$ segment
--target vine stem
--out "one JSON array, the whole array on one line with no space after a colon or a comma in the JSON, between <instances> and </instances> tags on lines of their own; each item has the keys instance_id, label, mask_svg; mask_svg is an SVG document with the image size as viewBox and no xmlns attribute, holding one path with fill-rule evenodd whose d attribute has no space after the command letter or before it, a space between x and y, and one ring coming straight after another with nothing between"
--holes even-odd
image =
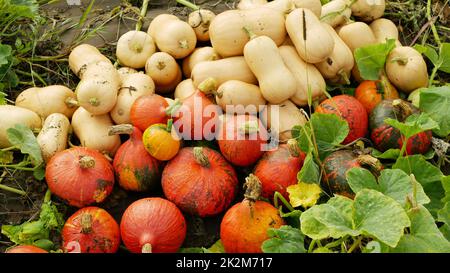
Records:
<instances>
[{"instance_id":1,"label":"vine stem","mask_svg":"<svg viewBox=\"0 0 450 273\"><path fill-rule=\"evenodd\" d=\"M427 0L427 9L426 7L427 18L430 22L431 29L435 40L439 48L441 46L441 42L435 25L433 21L432 22L431 9L431 0Z\"/></svg>"},{"instance_id":2,"label":"vine stem","mask_svg":"<svg viewBox=\"0 0 450 273\"><path fill-rule=\"evenodd\" d=\"M176 2L189 8L195 11L200 9L200 7L196 5L189 1L185 0L176 0Z\"/></svg>"},{"instance_id":3,"label":"vine stem","mask_svg":"<svg viewBox=\"0 0 450 273\"><path fill-rule=\"evenodd\" d=\"M362 241L362 237L358 237L358 239L354 241L354 242L351 246L347 253L352 253L355 249L361 242Z\"/></svg>"},{"instance_id":4,"label":"vine stem","mask_svg":"<svg viewBox=\"0 0 450 273\"><path fill-rule=\"evenodd\" d=\"M26 192L18 189L1 184L2 180L3 180L7 173L6 171L3 171L2 175L0 177L0 189L10 192L18 194L24 196L26 195Z\"/></svg>"},{"instance_id":5,"label":"vine stem","mask_svg":"<svg viewBox=\"0 0 450 273\"><path fill-rule=\"evenodd\" d=\"M434 66L430 76L429 81L428 87L432 87L434 79L439 68L439 66Z\"/></svg>"},{"instance_id":6,"label":"vine stem","mask_svg":"<svg viewBox=\"0 0 450 273\"><path fill-rule=\"evenodd\" d=\"M142 27L143 23L143 19L144 19L147 12L148 4L149 4L149 0L144 0L142 6L138 21L137 22L136 27L136 31L140 31Z\"/></svg>"},{"instance_id":7,"label":"vine stem","mask_svg":"<svg viewBox=\"0 0 450 273\"><path fill-rule=\"evenodd\" d=\"M282 194L277 191L274 195L274 205L277 209L279 207L278 204L278 200L280 200L291 212L295 211L295 210L284 197Z\"/></svg>"},{"instance_id":8,"label":"vine stem","mask_svg":"<svg viewBox=\"0 0 450 273\"><path fill-rule=\"evenodd\" d=\"M308 248L308 253L311 253L313 250L316 243L316 240L312 240Z\"/></svg>"}]
</instances>

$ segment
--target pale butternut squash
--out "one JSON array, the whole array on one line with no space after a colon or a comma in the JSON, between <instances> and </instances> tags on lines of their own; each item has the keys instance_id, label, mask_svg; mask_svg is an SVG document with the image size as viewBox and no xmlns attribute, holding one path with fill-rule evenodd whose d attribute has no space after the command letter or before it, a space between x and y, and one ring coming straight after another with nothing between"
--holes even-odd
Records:
<instances>
[{"instance_id":1,"label":"pale butternut squash","mask_svg":"<svg viewBox=\"0 0 450 273\"><path fill-rule=\"evenodd\" d=\"M0 148L6 148L11 146L7 136L7 130L10 128L15 127L16 124L21 124L26 126L33 130L37 130L41 129L42 125L42 120L40 116L36 113L28 109L16 106L10 105L0 105Z\"/></svg>"},{"instance_id":2,"label":"pale butternut squash","mask_svg":"<svg viewBox=\"0 0 450 273\"><path fill-rule=\"evenodd\" d=\"M216 51L211 47L208 46L204 47L196 48L192 53L192 54L185 58L182 63L182 69L183 73L186 78L190 78L193 67L197 64L201 62L208 61L212 61L220 59L220 57Z\"/></svg>"},{"instance_id":3,"label":"pale butternut squash","mask_svg":"<svg viewBox=\"0 0 450 273\"><path fill-rule=\"evenodd\" d=\"M216 103L228 114L234 113L235 114L257 114L261 108L261 106L265 105L266 101L262 95L260 89L257 85L249 84L241 81L231 80L220 85L216 93Z\"/></svg>"},{"instance_id":4,"label":"pale butternut squash","mask_svg":"<svg viewBox=\"0 0 450 273\"><path fill-rule=\"evenodd\" d=\"M395 39L396 41L396 45L397 47L402 46L399 40L398 39L399 35L398 30L396 26L391 20L384 18L380 18L375 20L369 25L376 39L377 43L382 43L386 42L387 39Z\"/></svg>"},{"instance_id":5,"label":"pale butternut squash","mask_svg":"<svg viewBox=\"0 0 450 273\"><path fill-rule=\"evenodd\" d=\"M67 147L68 140L68 136L70 131L70 122L68 118L64 115L59 113L55 113L48 116L45 120L42 129L39 133L37 137L37 141L40 147L43 158L46 163L54 155L58 152L65 150Z\"/></svg>"}]
</instances>

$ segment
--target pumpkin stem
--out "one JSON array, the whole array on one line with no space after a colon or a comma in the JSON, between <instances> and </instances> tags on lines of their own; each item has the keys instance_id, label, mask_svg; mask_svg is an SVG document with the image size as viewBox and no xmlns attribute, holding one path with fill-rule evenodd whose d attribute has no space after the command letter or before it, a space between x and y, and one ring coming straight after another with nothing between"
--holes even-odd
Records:
<instances>
[{"instance_id":1,"label":"pumpkin stem","mask_svg":"<svg viewBox=\"0 0 450 273\"><path fill-rule=\"evenodd\" d=\"M173 119L169 119L167 122L166 128L167 132L168 132L170 133L172 129L173 125Z\"/></svg>"},{"instance_id":2,"label":"pumpkin stem","mask_svg":"<svg viewBox=\"0 0 450 273\"><path fill-rule=\"evenodd\" d=\"M81 224L82 230L80 231L84 234L87 234L92 232L92 215L87 213L83 213L81 217Z\"/></svg>"},{"instance_id":3,"label":"pumpkin stem","mask_svg":"<svg viewBox=\"0 0 450 273\"><path fill-rule=\"evenodd\" d=\"M118 125L114 125L109 128L108 135L110 136L115 135L128 134L128 135L132 134L132 133L134 129L133 125L129 124L120 124Z\"/></svg>"},{"instance_id":4,"label":"pumpkin stem","mask_svg":"<svg viewBox=\"0 0 450 273\"><path fill-rule=\"evenodd\" d=\"M357 161L362 165L367 165L371 168L372 172L373 170L378 177L380 173L380 172L383 168L383 166L380 161L376 158L366 154L367 155L362 155L358 156Z\"/></svg>"},{"instance_id":5,"label":"pumpkin stem","mask_svg":"<svg viewBox=\"0 0 450 273\"><path fill-rule=\"evenodd\" d=\"M300 149L298 145L298 142L294 139L289 139L287 143L290 154L293 157L299 157L300 153Z\"/></svg>"},{"instance_id":6,"label":"pumpkin stem","mask_svg":"<svg viewBox=\"0 0 450 273\"><path fill-rule=\"evenodd\" d=\"M186 40L180 40L179 43L179 47L183 49L188 49L189 45L188 47L188 41Z\"/></svg>"},{"instance_id":7,"label":"pumpkin stem","mask_svg":"<svg viewBox=\"0 0 450 273\"><path fill-rule=\"evenodd\" d=\"M166 115L171 116L169 117L173 116L176 112L182 105L181 101L177 98L174 102L169 105L165 110Z\"/></svg>"},{"instance_id":8,"label":"pumpkin stem","mask_svg":"<svg viewBox=\"0 0 450 273\"><path fill-rule=\"evenodd\" d=\"M245 192L244 196L246 200L248 200L251 202L256 202L259 198L261 194L262 190L262 186L260 181L258 177L253 174L250 174L249 176L245 178L245 185L244 183Z\"/></svg>"},{"instance_id":9,"label":"pumpkin stem","mask_svg":"<svg viewBox=\"0 0 450 273\"><path fill-rule=\"evenodd\" d=\"M147 243L143 245L141 251L141 253L152 253L152 245L149 243Z\"/></svg>"},{"instance_id":10,"label":"pumpkin stem","mask_svg":"<svg viewBox=\"0 0 450 273\"><path fill-rule=\"evenodd\" d=\"M402 57L394 57L396 58L392 58L391 61L392 62L396 62L400 65L404 66L405 65L408 63L408 58Z\"/></svg>"},{"instance_id":11,"label":"pumpkin stem","mask_svg":"<svg viewBox=\"0 0 450 273\"><path fill-rule=\"evenodd\" d=\"M79 102L75 99L71 97L67 97L65 101L65 105L66 103L67 107L72 108L77 107L79 106Z\"/></svg>"},{"instance_id":12,"label":"pumpkin stem","mask_svg":"<svg viewBox=\"0 0 450 273\"><path fill-rule=\"evenodd\" d=\"M208 158L203 152L203 147L194 147L193 150L194 158L197 163L204 167L209 167L210 165L209 159Z\"/></svg>"},{"instance_id":13,"label":"pumpkin stem","mask_svg":"<svg viewBox=\"0 0 450 273\"><path fill-rule=\"evenodd\" d=\"M338 73L339 77L348 85L351 83L349 78L346 72L344 71L346 70L341 69Z\"/></svg>"},{"instance_id":14,"label":"pumpkin stem","mask_svg":"<svg viewBox=\"0 0 450 273\"><path fill-rule=\"evenodd\" d=\"M90 98L89 100L89 104L91 104L92 106L96 106L95 107L100 105L100 101L96 98Z\"/></svg>"},{"instance_id":15,"label":"pumpkin stem","mask_svg":"<svg viewBox=\"0 0 450 273\"><path fill-rule=\"evenodd\" d=\"M156 68L157 66L157 69L161 71L161 70L165 69L166 65L165 62L161 61L158 62Z\"/></svg>"},{"instance_id":16,"label":"pumpkin stem","mask_svg":"<svg viewBox=\"0 0 450 273\"><path fill-rule=\"evenodd\" d=\"M247 27L245 26L244 25L243 29L248 36L250 40L251 40L257 37L257 35Z\"/></svg>"},{"instance_id":17,"label":"pumpkin stem","mask_svg":"<svg viewBox=\"0 0 450 273\"><path fill-rule=\"evenodd\" d=\"M198 90L206 94L215 94L216 89L217 91L217 86L218 84L216 80L214 78L210 77L200 83L198 87Z\"/></svg>"},{"instance_id":18,"label":"pumpkin stem","mask_svg":"<svg viewBox=\"0 0 450 273\"><path fill-rule=\"evenodd\" d=\"M402 121L402 122L409 116L413 113L413 110L411 106L406 102L401 99L394 99L392 103L393 106L396 111L396 115L397 113L399 116L400 121Z\"/></svg>"},{"instance_id":19,"label":"pumpkin stem","mask_svg":"<svg viewBox=\"0 0 450 273\"><path fill-rule=\"evenodd\" d=\"M93 157L89 156L80 156L79 160L79 164L82 169L87 169L95 167L95 159Z\"/></svg>"}]
</instances>

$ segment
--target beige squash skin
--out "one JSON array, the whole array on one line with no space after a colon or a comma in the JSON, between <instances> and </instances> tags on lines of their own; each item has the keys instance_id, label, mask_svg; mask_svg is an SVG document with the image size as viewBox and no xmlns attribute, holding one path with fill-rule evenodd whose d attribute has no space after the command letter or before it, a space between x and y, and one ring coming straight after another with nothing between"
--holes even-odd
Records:
<instances>
[{"instance_id":1,"label":"beige squash skin","mask_svg":"<svg viewBox=\"0 0 450 273\"><path fill-rule=\"evenodd\" d=\"M216 99L216 103L227 113L227 106L242 106L244 107L229 108L229 110L235 110L230 113L243 114L246 113L244 108L248 106L254 106L255 114L260 111L260 106L266 104L266 101L262 95L260 89L257 85L249 84L241 81L231 80L220 85L217 91Z\"/></svg>"},{"instance_id":2,"label":"beige squash skin","mask_svg":"<svg viewBox=\"0 0 450 273\"><path fill-rule=\"evenodd\" d=\"M291 12L286 19L286 28L292 41L295 46L297 51L302 59L309 63L318 63L324 61L332 53L334 46L334 41L332 37L323 27L319 20L314 13L307 9L299 8ZM306 41L305 37L304 29L306 29ZM306 23L305 27L303 24L304 20ZM303 13L305 17L303 19Z\"/></svg>"},{"instance_id":3,"label":"beige squash skin","mask_svg":"<svg viewBox=\"0 0 450 273\"><path fill-rule=\"evenodd\" d=\"M263 5L268 3L267 0L241 0L237 6L238 9L243 10L255 8Z\"/></svg>"},{"instance_id":4,"label":"beige squash skin","mask_svg":"<svg viewBox=\"0 0 450 273\"><path fill-rule=\"evenodd\" d=\"M134 30L126 33L121 36L117 42L116 53L119 63L122 65L137 69L143 68L145 65L147 59L156 51L156 47L152 37L148 33L141 31L134 31Z\"/></svg>"},{"instance_id":5,"label":"beige squash skin","mask_svg":"<svg viewBox=\"0 0 450 273\"><path fill-rule=\"evenodd\" d=\"M359 18L361 20L366 22L370 22L383 16L385 9L385 0L357 0L351 7L352 11L352 15ZM351 0L345 0L349 3L353 1Z\"/></svg>"},{"instance_id":6,"label":"beige squash skin","mask_svg":"<svg viewBox=\"0 0 450 273\"><path fill-rule=\"evenodd\" d=\"M247 43L244 49L244 56L247 63L251 70L255 75L257 77L262 95L267 101L274 104L279 103L288 99L296 93L297 85L296 80L289 69L285 65L276 44L267 36L260 36L253 39Z\"/></svg>"},{"instance_id":7,"label":"beige squash skin","mask_svg":"<svg viewBox=\"0 0 450 273\"><path fill-rule=\"evenodd\" d=\"M220 57L216 51L211 47L207 46L207 47L196 48L192 53L192 54L185 58L182 63L182 69L183 73L186 78L190 78L193 67L197 64L201 62L208 61L212 61L220 59Z\"/></svg>"},{"instance_id":8,"label":"beige squash skin","mask_svg":"<svg viewBox=\"0 0 450 273\"><path fill-rule=\"evenodd\" d=\"M284 24L285 20L284 15L277 11L269 8L261 7L245 10L229 10L217 15L211 24L209 28L211 44L220 56L224 57L238 56L243 55L243 51L244 47L249 40L247 33L242 29L245 27L249 29L257 35L260 36L264 35L269 37L275 42L277 46L281 45L284 41L286 36L286 30Z\"/></svg>"},{"instance_id":9,"label":"beige squash skin","mask_svg":"<svg viewBox=\"0 0 450 273\"><path fill-rule=\"evenodd\" d=\"M363 47L369 45L376 44L377 42L375 36L370 28L366 23L362 22L354 22L345 25L338 29L338 35L350 49L353 53L356 48Z\"/></svg>"},{"instance_id":10,"label":"beige squash skin","mask_svg":"<svg viewBox=\"0 0 450 273\"><path fill-rule=\"evenodd\" d=\"M269 128L273 134L278 135L280 141L285 142L292 138L291 130L294 126L299 125L304 125L307 121L305 117L295 104L289 100L275 105L270 104L265 108L260 117L261 121ZM277 116L277 111L278 113L278 119Z\"/></svg>"},{"instance_id":11,"label":"beige squash skin","mask_svg":"<svg viewBox=\"0 0 450 273\"><path fill-rule=\"evenodd\" d=\"M191 12L188 17L188 21L189 25L193 28L196 35L198 41L209 41L209 28L210 24L215 17L215 13L210 10L203 9L199 9L199 10Z\"/></svg>"},{"instance_id":12,"label":"beige squash skin","mask_svg":"<svg viewBox=\"0 0 450 273\"><path fill-rule=\"evenodd\" d=\"M67 147L69 131L70 131L70 122L68 118L64 115L59 113L55 113L48 116L45 120L42 129L37 137L37 141L41 149L42 155L45 162L48 162L52 156L61 151L65 150Z\"/></svg>"},{"instance_id":13,"label":"beige squash skin","mask_svg":"<svg viewBox=\"0 0 450 273\"><path fill-rule=\"evenodd\" d=\"M162 85L155 84L156 93L161 94L166 94L171 93L176 89L177 85L181 82L182 78L182 74L181 69L178 69L177 72L176 76L174 80L168 84Z\"/></svg>"},{"instance_id":14,"label":"beige squash skin","mask_svg":"<svg viewBox=\"0 0 450 273\"><path fill-rule=\"evenodd\" d=\"M131 74L138 73L138 71L132 68L128 67L122 67L118 69L117 70L122 83L123 81L127 76Z\"/></svg>"},{"instance_id":15,"label":"beige squash skin","mask_svg":"<svg viewBox=\"0 0 450 273\"><path fill-rule=\"evenodd\" d=\"M410 93L416 89L423 87L427 87L429 78L428 79L427 66L422 56L418 51L411 47L402 46L404 47L397 47L391 51L386 61L386 73L390 82L403 92Z\"/></svg>"},{"instance_id":16,"label":"beige squash skin","mask_svg":"<svg viewBox=\"0 0 450 273\"><path fill-rule=\"evenodd\" d=\"M108 80L101 78L92 78L80 81L75 91L79 105L85 108L91 113L95 115L103 115L109 113L113 108L117 100L118 86Z\"/></svg>"},{"instance_id":17,"label":"beige squash skin","mask_svg":"<svg viewBox=\"0 0 450 273\"><path fill-rule=\"evenodd\" d=\"M294 3L293 0L273 0L264 5L264 7L273 9L278 11L285 15L289 13L294 9L296 8Z\"/></svg>"},{"instance_id":18,"label":"beige squash skin","mask_svg":"<svg viewBox=\"0 0 450 273\"><path fill-rule=\"evenodd\" d=\"M121 83L121 78L116 68L110 62L106 62L101 61L97 62L91 63L81 70L80 75L80 79L83 80L87 79L98 78L106 80L110 82L116 86L119 87Z\"/></svg>"},{"instance_id":19,"label":"beige squash skin","mask_svg":"<svg viewBox=\"0 0 450 273\"><path fill-rule=\"evenodd\" d=\"M112 125L114 125L109 115L99 115L95 116L91 114L82 107L79 107L75 112L72 118L72 122L71 124L74 132L80 141L81 146L95 149L111 157L113 157L118 148L120 147L121 143L119 135L108 136L108 133Z\"/></svg>"},{"instance_id":20,"label":"beige squash skin","mask_svg":"<svg viewBox=\"0 0 450 273\"><path fill-rule=\"evenodd\" d=\"M73 114L77 107L76 96L72 90L62 85L50 85L50 86L39 88L36 87L27 89L20 93L15 102L15 105L24 108L26 108L38 114L42 119L46 119L51 114L56 113L60 113L70 118Z\"/></svg>"},{"instance_id":21,"label":"beige squash skin","mask_svg":"<svg viewBox=\"0 0 450 273\"><path fill-rule=\"evenodd\" d=\"M69 55L68 62L69 62L69 66L75 75L79 76L80 71L86 66L91 63L101 61L110 62L110 60L105 56L101 54L99 50L95 47L91 45L87 44L81 44L73 49Z\"/></svg>"},{"instance_id":22,"label":"beige squash skin","mask_svg":"<svg viewBox=\"0 0 450 273\"><path fill-rule=\"evenodd\" d=\"M170 54L163 52L157 52L150 57L147 61L145 67L146 74L151 77L155 84L156 85L167 85L173 83L176 79L178 75L180 68L178 64L174 58Z\"/></svg>"},{"instance_id":23,"label":"beige squash skin","mask_svg":"<svg viewBox=\"0 0 450 273\"><path fill-rule=\"evenodd\" d=\"M171 14L161 14L157 16L151 21L151 22L147 31L148 34L154 39L155 39L155 36L157 29L161 28L165 23L171 20L178 20L180 19L176 16Z\"/></svg>"},{"instance_id":24,"label":"beige squash skin","mask_svg":"<svg viewBox=\"0 0 450 273\"><path fill-rule=\"evenodd\" d=\"M195 93L196 90L193 84L192 79L188 79L181 81L177 86L174 93L174 98L179 100L182 101L190 96Z\"/></svg>"},{"instance_id":25,"label":"beige squash skin","mask_svg":"<svg viewBox=\"0 0 450 273\"><path fill-rule=\"evenodd\" d=\"M139 73L135 73L129 75L123 82L118 94L117 102L114 107L111 111L110 114L115 124L126 124L131 123L130 116L130 111L132 106L136 99L142 96L146 95L150 95L155 93L155 85L152 79L148 75Z\"/></svg>"},{"instance_id":26,"label":"beige squash skin","mask_svg":"<svg viewBox=\"0 0 450 273\"><path fill-rule=\"evenodd\" d=\"M165 20L161 26L155 30L155 34L154 38L157 46L160 51L165 52L171 55L176 59L180 59L184 58L190 54L195 49L197 42L197 38L195 33L191 26L186 22L179 20Z\"/></svg>"},{"instance_id":27,"label":"beige squash skin","mask_svg":"<svg viewBox=\"0 0 450 273\"><path fill-rule=\"evenodd\" d=\"M375 20L369 25L376 39L377 43L381 43L386 42L387 39L395 39L396 41L396 45L397 47L402 46L399 40L398 39L399 35L398 30L396 26L391 20L384 18L380 18Z\"/></svg>"},{"instance_id":28,"label":"beige squash skin","mask_svg":"<svg viewBox=\"0 0 450 273\"><path fill-rule=\"evenodd\" d=\"M198 87L198 85L209 77L214 78L219 86L223 83L229 80L239 80L248 83L253 84L257 84L258 82L255 76L252 71L247 64L245 58L242 56L236 56L222 59L214 61L210 61L202 62L198 64L193 68L191 76L192 82L193 80L194 87Z\"/></svg>"},{"instance_id":29,"label":"beige squash skin","mask_svg":"<svg viewBox=\"0 0 450 273\"><path fill-rule=\"evenodd\" d=\"M326 29L332 36L335 42L333 53L323 62L315 64L318 69L325 79L326 79L333 83L344 83L346 82L345 78L350 79L351 71L354 65L354 59L352 51L350 49L339 36L333 28L329 25L322 23Z\"/></svg>"},{"instance_id":30,"label":"beige squash skin","mask_svg":"<svg viewBox=\"0 0 450 273\"><path fill-rule=\"evenodd\" d=\"M350 6L347 4L346 0L334 0L322 6L321 21L328 24L334 28L345 23L349 20L352 13Z\"/></svg>"},{"instance_id":31,"label":"beige squash skin","mask_svg":"<svg viewBox=\"0 0 450 273\"><path fill-rule=\"evenodd\" d=\"M320 0L293 0L294 4L296 8L305 8L310 10L319 18L321 17L322 9L322 5Z\"/></svg>"},{"instance_id":32,"label":"beige squash skin","mask_svg":"<svg viewBox=\"0 0 450 273\"><path fill-rule=\"evenodd\" d=\"M320 98L324 93L326 86L325 80L317 68L313 65L307 63L300 58L296 51L294 47L290 46L281 46L279 49L283 60L285 64L292 73L296 79L297 87L295 94L290 98L291 101L300 106L304 106L308 105L308 91L310 86L312 99L313 101Z\"/></svg>"},{"instance_id":33,"label":"beige squash skin","mask_svg":"<svg viewBox=\"0 0 450 273\"><path fill-rule=\"evenodd\" d=\"M42 121L38 114L28 109L16 106L10 105L0 105L0 148L6 148L12 146L8 140L7 135L7 129L14 127L17 124L22 124L32 129L40 129L42 126Z\"/></svg>"}]
</instances>

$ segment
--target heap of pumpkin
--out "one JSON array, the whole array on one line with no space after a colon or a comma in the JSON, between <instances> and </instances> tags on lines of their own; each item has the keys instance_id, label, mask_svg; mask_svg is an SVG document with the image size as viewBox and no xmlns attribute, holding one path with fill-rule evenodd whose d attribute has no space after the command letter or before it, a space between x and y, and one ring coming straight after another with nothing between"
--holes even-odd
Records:
<instances>
[{"instance_id":1,"label":"heap of pumpkin","mask_svg":"<svg viewBox=\"0 0 450 273\"><path fill-rule=\"evenodd\" d=\"M69 252L77 247L82 252L117 252L121 240L130 252L176 252L183 243L186 233L185 213L204 217L215 216L227 210L221 225L220 236L226 252L260 252L262 242L267 239L267 229L285 224L276 208L267 202L258 200L260 195L270 201L276 191L288 198L286 188L296 183L305 156L291 138L292 126L305 124L306 119L299 107L308 106L308 100L321 102L324 97L326 83L345 84L352 77L361 82L354 97L346 95L335 96L324 101L316 108L317 112L338 114L349 123L350 131L344 145L367 135L370 127L370 136L376 148L381 151L402 146L400 133L383 122L386 117L404 119L417 109L408 102L400 100L395 87L407 93L426 85L428 80L426 64L418 52L397 42L397 46L389 55L386 67L386 76L378 81L362 81L352 54L357 48L398 38L397 28L390 20L381 18L384 12L384 1L349 0L334 0L321 7L320 0L276 0L271 2L242 0L237 10L229 10L217 15L205 9L194 10L186 23L174 15L162 14L153 19L147 31L128 31L117 42L118 69L93 46L82 44L73 49L69 57L70 68L81 79L74 93L64 85L24 90L17 98L15 106L0 106L0 147L8 146L5 130L19 122L40 131L38 141L47 164L46 180L52 193L80 210L69 218L62 232L63 248ZM124 212L120 225L103 209L90 206L103 202L112 191L115 181L125 190L149 192L156 186L161 185L166 199L151 197L135 201ZM359 159L349 151L339 151L330 155L323 163L331 175L323 177L329 183L339 185L329 191L342 194L349 190L343 181L342 167L360 165ZM218 140L220 152L206 147L183 147L183 140L174 135L173 124L181 119L184 126L192 125L192 130L177 128L185 137L211 140L215 137L230 132L235 138ZM211 132L199 135L194 133L193 114L215 104L217 112L201 119L202 129L211 120L220 122ZM247 178L245 199L231 207L240 186L234 168L255 166L252 174ZM423 133L411 139L407 146L407 153L424 153L429 149L431 133ZM227 112L228 106L267 105L265 114L238 112ZM265 128L271 129L272 136L277 136L282 144L272 151L261 152L261 144L267 143ZM80 142L80 146L66 147L71 129ZM262 119L270 114L273 106L279 106L279 120ZM192 111L187 114L175 115L181 105ZM129 139L122 144L120 134L129 134ZM200 109L193 109L196 98L201 102ZM362 21L350 22L351 15ZM259 133L257 138L250 139L248 135ZM219 118L219 106L225 114Z\"/></svg>"}]
</instances>

